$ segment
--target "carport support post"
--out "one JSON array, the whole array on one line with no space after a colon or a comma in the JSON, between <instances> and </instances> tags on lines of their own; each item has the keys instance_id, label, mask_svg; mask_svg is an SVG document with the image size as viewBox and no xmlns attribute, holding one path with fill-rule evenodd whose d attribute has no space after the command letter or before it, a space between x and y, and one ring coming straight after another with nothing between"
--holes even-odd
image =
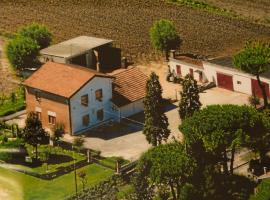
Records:
<instances>
[{"instance_id":1,"label":"carport support post","mask_svg":"<svg viewBox=\"0 0 270 200\"><path fill-rule=\"evenodd\" d=\"M87 149L87 159L88 157L87 161L89 164L92 160L91 159L91 153L90 149Z\"/></svg>"},{"instance_id":2,"label":"carport support post","mask_svg":"<svg viewBox=\"0 0 270 200\"><path fill-rule=\"evenodd\" d=\"M119 160L116 160L116 174L120 174L120 168L121 166Z\"/></svg>"}]
</instances>

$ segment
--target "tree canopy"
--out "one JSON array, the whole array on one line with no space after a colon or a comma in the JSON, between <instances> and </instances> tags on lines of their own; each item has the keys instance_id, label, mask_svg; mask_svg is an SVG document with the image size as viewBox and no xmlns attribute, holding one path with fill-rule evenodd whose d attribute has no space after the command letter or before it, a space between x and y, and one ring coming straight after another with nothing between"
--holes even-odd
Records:
<instances>
[{"instance_id":1,"label":"tree canopy","mask_svg":"<svg viewBox=\"0 0 270 200\"><path fill-rule=\"evenodd\" d=\"M199 110L201 106L202 105L200 101L199 90L197 83L197 82L190 74L186 75L182 83L183 88L182 92L180 92L181 97L179 105L179 113L180 117L182 120L193 115L194 112Z\"/></svg>"},{"instance_id":2,"label":"tree canopy","mask_svg":"<svg viewBox=\"0 0 270 200\"><path fill-rule=\"evenodd\" d=\"M179 48L180 44L180 38L176 30L176 29L171 21L165 19L161 19L161 20L155 22L150 30L150 38L152 46L156 49L162 51L166 53L166 56L168 56L168 51L172 49L176 49Z\"/></svg>"},{"instance_id":3,"label":"tree canopy","mask_svg":"<svg viewBox=\"0 0 270 200\"><path fill-rule=\"evenodd\" d=\"M146 89L146 96L144 102L144 107L145 121L143 130L143 134L145 134L148 142L155 146L159 145L164 140L166 141L169 136L170 132L168 128L168 120L165 114L164 115L165 109L165 107L162 98L162 89L159 81L159 77L153 72L152 72L149 79L147 80Z\"/></svg>"},{"instance_id":4,"label":"tree canopy","mask_svg":"<svg viewBox=\"0 0 270 200\"><path fill-rule=\"evenodd\" d=\"M38 144L48 144L49 140L49 136L48 135L42 127L41 121L38 118L37 114L33 112L30 112L27 117L26 121L26 125L23 132L23 137L26 142L36 148L36 160L38 157L38 152L37 150Z\"/></svg>"},{"instance_id":5,"label":"tree canopy","mask_svg":"<svg viewBox=\"0 0 270 200\"><path fill-rule=\"evenodd\" d=\"M150 187L153 185L159 190L164 190L164 186L168 186L170 188L165 188L168 192L170 189L174 200L178 199L180 196L180 191L183 186L187 183L189 179L193 174L195 170L196 166L196 162L191 156L186 154L185 148L182 144L175 142L167 144L160 145L149 150L141 157L137 167L138 174L143 174L149 184L148 187Z\"/></svg>"},{"instance_id":6,"label":"tree canopy","mask_svg":"<svg viewBox=\"0 0 270 200\"><path fill-rule=\"evenodd\" d=\"M268 105L267 96L265 89L265 86L261 83L260 76L260 75L270 70L270 45L267 43L260 42L254 41L256 42L248 42L244 48L244 49L234 56L234 65L239 69L252 74L256 76L259 85L264 99L264 104L265 108Z\"/></svg>"},{"instance_id":7,"label":"tree canopy","mask_svg":"<svg viewBox=\"0 0 270 200\"><path fill-rule=\"evenodd\" d=\"M6 51L7 57L12 66L18 69L22 69L26 67L32 67L36 65L37 61L37 57L39 53L39 49L40 47L37 43L37 42L27 37L21 37L19 36L9 41L6 47Z\"/></svg>"},{"instance_id":8,"label":"tree canopy","mask_svg":"<svg viewBox=\"0 0 270 200\"><path fill-rule=\"evenodd\" d=\"M211 105L195 113L192 117L188 118L180 125L180 129L184 135L186 144L191 147L195 145L202 144L204 150L216 157L218 161L223 163L223 168L226 173L228 171L227 162L227 150L230 149L232 153L230 169L232 174L235 148L242 146L246 146L251 147L252 145L260 151L260 147L256 146L263 140L267 140L263 136L269 138L267 132L269 132L268 125L263 120L262 114L255 109L248 106L226 105ZM259 136L257 130L262 130ZM265 115L264 115L265 119L270 119Z\"/></svg>"},{"instance_id":9,"label":"tree canopy","mask_svg":"<svg viewBox=\"0 0 270 200\"><path fill-rule=\"evenodd\" d=\"M25 37L31 38L32 40L36 41L40 48L41 49L48 47L51 43L52 39L52 35L51 33L45 25L42 25L37 23L33 23L29 25L21 28L18 33L19 33L20 36Z\"/></svg>"}]
</instances>

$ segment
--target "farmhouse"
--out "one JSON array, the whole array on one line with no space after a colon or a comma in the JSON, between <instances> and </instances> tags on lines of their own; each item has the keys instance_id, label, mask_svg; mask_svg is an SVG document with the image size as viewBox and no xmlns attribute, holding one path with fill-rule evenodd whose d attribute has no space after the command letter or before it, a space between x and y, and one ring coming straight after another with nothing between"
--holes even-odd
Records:
<instances>
[{"instance_id":1,"label":"farmhouse","mask_svg":"<svg viewBox=\"0 0 270 200\"><path fill-rule=\"evenodd\" d=\"M223 57L211 59L205 61L192 58L184 56L176 56L173 53L169 60L169 68L171 72L174 76L183 77L188 74L190 74L200 83L214 82L218 87L251 95L255 95L258 97L262 98L261 91L257 81L256 77L252 75L239 70L234 67L233 63L233 59L230 57ZM270 72L261 75L261 80L265 87L269 99L270 97L270 93L269 89L270 81Z\"/></svg>"},{"instance_id":2,"label":"farmhouse","mask_svg":"<svg viewBox=\"0 0 270 200\"><path fill-rule=\"evenodd\" d=\"M121 66L121 49L113 47L113 40L106 39L86 36L80 36L75 38L53 45L40 51L41 56L40 57L40 61L43 63L50 61L61 63L72 64L88 67L95 70L100 71L105 71L109 68L113 68Z\"/></svg>"},{"instance_id":3,"label":"farmhouse","mask_svg":"<svg viewBox=\"0 0 270 200\"><path fill-rule=\"evenodd\" d=\"M58 123L64 124L66 132L72 134L79 134L87 130L112 121L120 121L123 117L127 117L143 111L143 101L145 94L145 87L147 76L136 68L127 69L119 73L112 75L104 74L88 68L75 65L51 62L47 62L24 82L26 89L26 95L27 113L32 111L37 113L44 127L48 130L52 130L54 126Z\"/></svg>"}]
</instances>

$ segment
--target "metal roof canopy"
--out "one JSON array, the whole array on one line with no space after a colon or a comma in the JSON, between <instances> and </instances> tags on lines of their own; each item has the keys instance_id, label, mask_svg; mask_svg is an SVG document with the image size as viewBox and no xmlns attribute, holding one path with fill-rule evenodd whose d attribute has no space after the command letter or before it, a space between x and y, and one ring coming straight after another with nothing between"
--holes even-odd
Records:
<instances>
[{"instance_id":1,"label":"metal roof canopy","mask_svg":"<svg viewBox=\"0 0 270 200\"><path fill-rule=\"evenodd\" d=\"M44 55L48 55L60 57L65 58L69 58L82 54L91 49L102 46L103 45L108 44L113 42L113 40L111 40L100 38L85 36L80 36L75 38L56 44L41 50L40 54Z\"/></svg>"}]
</instances>

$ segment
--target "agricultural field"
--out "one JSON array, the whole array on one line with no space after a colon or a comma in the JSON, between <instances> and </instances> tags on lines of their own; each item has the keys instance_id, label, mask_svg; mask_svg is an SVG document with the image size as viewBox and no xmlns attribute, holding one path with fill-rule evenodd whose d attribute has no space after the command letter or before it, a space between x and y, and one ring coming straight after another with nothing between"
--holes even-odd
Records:
<instances>
[{"instance_id":1,"label":"agricultural field","mask_svg":"<svg viewBox=\"0 0 270 200\"><path fill-rule=\"evenodd\" d=\"M0 32L15 32L19 26L25 25L34 21L46 24L52 31L55 37L53 42L57 42L80 35L88 35L114 39L116 46L123 49L123 55L134 58L137 61L143 61L150 58L159 58L157 54L152 50L149 40L149 30L154 21L164 18L170 19L175 23L183 41L181 49L182 53L192 53L207 56L214 56L229 55L234 53L241 48L248 39L270 39L270 27L259 25L249 21L216 14L199 9L195 9L185 6L172 4L165 0L138 0L134 1L124 0L69 0L65 1L55 0L46 0L42 1L28 0L13 1L7 0L0 1ZM219 0L204 0L213 2L218 6L224 6L219 2L226 2ZM245 0L230 0L238 11L237 2ZM260 3L249 0L253 5L257 5L260 10ZM258 2L264 2L268 5L266 0L255 1ZM264 5L261 9L267 9Z\"/></svg>"}]
</instances>

